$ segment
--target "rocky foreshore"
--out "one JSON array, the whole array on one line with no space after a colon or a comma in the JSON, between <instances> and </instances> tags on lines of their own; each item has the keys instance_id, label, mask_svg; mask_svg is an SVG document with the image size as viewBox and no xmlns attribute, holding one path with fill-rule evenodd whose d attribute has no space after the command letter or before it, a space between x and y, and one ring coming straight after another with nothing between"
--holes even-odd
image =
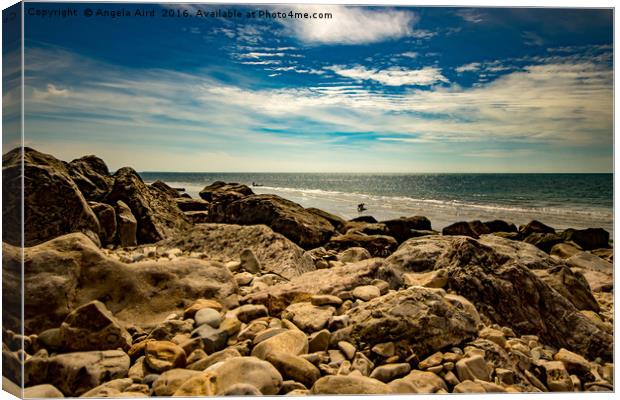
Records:
<instances>
[{"instance_id":1,"label":"rocky foreshore","mask_svg":"<svg viewBox=\"0 0 620 400\"><path fill-rule=\"evenodd\" d=\"M613 391L613 251L608 233L601 228L556 230L536 220L519 227L501 220L457 222L437 233L425 216L411 216L385 221L364 217L348 221L319 209L306 208L276 195L256 195L244 184L215 182L202 190L195 200L160 181L147 185L132 168L121 168L112 175L103 160L89 155L68 163L26 147L23 166L25 188L24 313L22 337L19 311L21 263L20 234L22 166L19 148L3 155L3 303L3 361L5 377L19 383L23 362L26 397L122 397L167 396L544 392Z\"/></svg>"}]
</instances>

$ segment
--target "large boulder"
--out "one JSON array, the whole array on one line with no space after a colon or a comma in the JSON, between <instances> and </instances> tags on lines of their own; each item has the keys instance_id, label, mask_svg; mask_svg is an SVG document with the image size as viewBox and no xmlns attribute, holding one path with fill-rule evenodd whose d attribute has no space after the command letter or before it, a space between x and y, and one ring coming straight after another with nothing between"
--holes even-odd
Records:
<instances>
[{"instance_id":1,"label":"large boulder","mask_svg":"<svg viewBox=\"0 0 620 400\"><path fill-rule=\"evenodd\" d=\"M357 345L365 344L371 347L379 343L392 342L406 343L405 347L410 349L416 354L421 356L430 354L446 347L455 346L466 340L474 338L478 331L479 316L476 311L466 300L447 294L442 290L419 287L412 287L396 292L392 292L359 305L346 312L350 320L349 325L333 333L331 338L331 342L347 341Z\"/></svg>"},{"instance_id":2,"label":"large boulder","mask_svg":"<svg viewBox=\"0 0 620 400\"><path fill-rule=\"evenodd\" d=\"M301 248L281 234L273 232L270 228L264 225L245 226L229 224L203 224L195 227L173 238L158 243L159 248L177 248L184 251L205 253L208 259L223 262L239 259L239 255L246 249L251 250L262 268L263 272L275 273L287 279L291 279L307 272L316 270L314 264L310 256L304 252Z\"/></svg>"},{"instance_id":3,"label":"large boulder","mask_svg":"<svg viewBox=\"0 0 620 400\"><path fill-rule=\"evenodd\" d=\"M536 220L532 220L527 224L519 227L519 233L523 239L533 233L556 233L555 229L541 222Z\"/></svg>"},{"instance_id":4,"label":"large boulder","mask_svg":"<svg viewBox=\"0 0 620 400\"><path fill-rule=\"evenodd\" d=\"M95 202L88 202L97 217L100 227L99 237L101 242L103 245L112 244L115 240L117 232L117 224L115 208L108 204Z\"/></svg>"},{"instance_id":5,"label":"large boulder","mask_svg":"<svg viewBox=\"0 0 620 400\"><path fill-rule=\"evenodd\" d=\"M349 232L345 234L333 236L324 246L327 250L334 250L340 252L352 247L360 247L366 249L374 257L387 257L398 248L398 242L393 237L384 235L368 235L360 233Z\"/></svg>"},{"instance_id":6,"label":"large boulder","mask_svg":"<svg viewBox=\"0 0 620 400\"><path fill-rule=\"evenodd\" d=\"M252 225L265 224L276 232L280 233L305 249L310 249L320 246L329 240L335 229L329 221L306 210L298 204L275 195L250 195L229 203L214 203L210 209L211 218L213 222L219 222L243 225Z\"/></svg>"},{"instance_id":7,"label":"large boulder","mask_svg":"<svg viewBox=\"0 0 620 400\"><path fill-rule=\"evenodd\" d=\"M369 285L377 278L391 280L390 277L384 275L383 262L377 259L370 259L362 261L328 269L313 271L292 279L288 282L275 285L247 296L243 300L252 303L263 304L267 306L271 316L279 315L288 305L296 302L309 301L313 295L319 294L336 295L342 292L352 290L359 285Z\"/></svg>"},{"instance_id":8,"label":"large boulder","mask_svg":"<svg viewBox=\"0 0 620 400\"><path fill-rule=\"evenodd\" d=\"M343 229L347 224L346 220L338 216L316 208L308 208L305 210L327 220L333 226L335 230L339 232L344 233Z\"/></svg>"},{"instance_id":9,"label":"large boulder","mask_svg":"<svg viewBox=\"0 0 620 400\"><path fill-rule=\"evenodd\" d=\"M575 243L585 250L592 250L600 248L605 248L609 247L609 239L610 237L609 232L601 228L590 228L579 230L570 228L562 232L562 236L565 241L571 241Z\"/></svg>"},{"instance_id":10,"label":"large boulder","mask_svg":"<svg viewBox=\"0 0 620 400\"><path fill-rule=\"evenodd\" d=\"M274 395L278 393L282 384L283 380L281 375L278 371L271 363L259 359L255 357L235 357L225 361L214 370L216 390L216 394L222 394L232 387L239 384L248 384L257 388L262 395Z\"/></svg>"},{"instance_id":11,"label":"large boulder","mask_svg":"<svg viewBox=\"0 0 620 400\"><path fill-rule=\"evenodd\" d=\"M94 201L100 201L104 198L111 188L113 183L113 178L111 177L107 166L103 160L93 155L88 155L74 160L67 164L67 168L71 177L78 187L81 192L87 200Z\"/></svg>"},{"instance_id":12,"label":"large boulder","mask_svg":"<svg viewBox=\"0 0 620 400\"><path fill-rule=\"evenodd\" d=\"M24 385L29 386L44 384L52 384L66 396L76 397L107 381L126 377L130 366L130 357L121 350L108 350L106 351L97 351L68 353L47 357L34 356L26 360L24 367Z\"/></svg>"},{"instance_id":13,"label":"large boulder","mask_svg":"<svg viewBox=\"0 0 620 400\"><path fill-rule=\"evenodd\" d=\"M156 189L165 194L169 197L173 199L181 198L180 197L178 190L174 189L164 182L160 180L157 180L148 186L152 188Z\"/></svg>"},{"instance_id":14,"label":"large boulder","mask_svg":"<svg viewBox=\"0 0 620 400\"><path fill-rule=\"evenodd\" d=\"M198 195L203 199L209 202L220 203L228 203L254 194L252 190L246 185L235 183L226 183L221 181L217 181L212 184L205 187Z\"/></svg>"},{"instance_id":15,"label":"large boulder","mask_svg":"<svg viewBox=\"0 0 620 400\"><path fill-rule=\"evenodd\" d=\"M442 233L444 235L456 235L467 236L475 238L479 238L483 234L487 234L492 232L485 224L478 220L473 221L465 222L457 222L443 228Z\"/></svg>"},{"instance_id":16,"label":"large boulder","mask_svg":"<svg viewBox=\"0 0 620 400\"><path fill-rule=\"evenodd\" d=\"M145 261L127 264L115 260L106 255L83 234L75 233L57 238L40 245L24 249L24 327L26 334L36 333L59 326L71 311L81 305L93 300L100 299L118 320L135 324L147 325L159 322L172 312L182 312L184 305L188 305L198 298L224 299L236 293L237 287L230 271L221 263L196 259L178 258L173 261ZM3 301L8 308L21 300L13 294L19 292L21 269L20 249L3 242L3 276L10 283L3 289ZM19 320L5 316L3 320L7 328L16 330L19 326Z\"/></svg>"},{"instance_id":17,"label":"large boulder","mask_svg":"<svg viewBox=\"0 0 620 400\"><path fill-rule=\"evenodd\" d=\"M567 266L561 265L553 268L540 270L534 270L535 274L559 293L566 298L579 310L591 310L597 313L600 309L599 305L592 293L592 290L586 278L577 270L573 271Z\"/></svg>"},{"instance_id":18,"label":"large boulder","mask_svg":"<svg viewBox=\"0 0 620 400\"><path fill-rule=\"evenodd\" d=\"M24 246L32 246L62 235L73 232L83 232L98 244L100 228L97 217L72 179L66 165L52 156L27 147L22 152L19 147L3 155L3 240L14 245L21 245L22 226L24 231ZM21 214L22 200L20 194L23 188L24 219L22 224Z\"/></svg>"},{"instance_id":19,"label":"large boulder","mask_svg":"<svg viewBox=\"0 0 620 400\"><path fill-rule=\"evenodd\" d=\"M127 204L137 220L137 237L138 243L153 243L172 236L183 230L188 229L191 225L172 199L158 189L151 188L144 183L139 175L132 168L126 167L118 170L114 175L114 184L106 199L107 203L114 204L120 200Z\"/></svg>"},{"instance_id":20,"label":"large boulder","mask_svg":"<svg viewBox=\"0 0 620 400\"><path fill-rule=\"evenodd\" d=\"M423 216L414 216L412 217L403 217L381 222L388 228L388 235L393 237L400 243L401 243L410 238L417 236L415 231L431 231L431 221L427 218Z\"/></svg>"},{"instance_id":21,"label":"large boulder","mask_svg":"<svg viewBox=\"0 0 620 400\"><path fill-rule=\"evenodd\" d=\"M452 237L438 236L411 239L403 244L385 263L397 274L415 269L420 272L445 268L448 275L448 288L472 301L478 310L493 322L511 328L519 334L535 334L548 343L557 347L565 347L584 355L607 358L611 356L612 338L584 316L573 304L535 274L530 268L558 265L557 261L541 252L529 252L525 258L518 251L508 252L517 243L490 235L481 240L456 236ZM536 254L539 261L530 259ZM518 246L530 246L522 243Z\"/></svg>"}]
</instances>

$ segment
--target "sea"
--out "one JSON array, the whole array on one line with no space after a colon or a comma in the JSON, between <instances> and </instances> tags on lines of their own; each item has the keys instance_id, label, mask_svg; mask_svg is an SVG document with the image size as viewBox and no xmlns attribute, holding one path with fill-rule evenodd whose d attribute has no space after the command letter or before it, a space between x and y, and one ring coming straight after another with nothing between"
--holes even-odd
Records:
<instances>
[{"instance_id":1,"label":"sea","mask_svg":"<svg viewBox=\"0 0 620 400\"><path fill-rule=\"evenodd\" d=\"M379 221L404 216L423 215L430 219L434 230L438 230L457 221L502 219L520 225L536 219L557 229L600 227L613 234L613 174L486 174L430 173L406 174L341 173L200 173L140 172L146 184L159 179L176 188L182 188L195 199L201 189L216 181L235 182L249 185L256 194L275 194L300 204L305 207L315 207L348 219L370 214ZM366 210L358 213L357 205L364 202Z\"/></svg>"}]
</instances>

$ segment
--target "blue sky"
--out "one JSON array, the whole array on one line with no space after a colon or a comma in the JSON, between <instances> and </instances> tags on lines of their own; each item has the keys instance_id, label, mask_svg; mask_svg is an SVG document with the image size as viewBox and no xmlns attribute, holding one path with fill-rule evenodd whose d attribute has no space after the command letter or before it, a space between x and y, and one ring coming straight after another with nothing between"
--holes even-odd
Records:
<instances>
[{"instance_id":1,"label":"blue sky","mask_svg":"<svg viewBox=\"0 0 620 400\"><path fill-rule=\"evenodd\" d=\"M613 125L612 12L607 10L416 8L281 5L267 10L332 13L332 19L310 20L250 18L164 18L162 7L145 5L67 5L78 10L80 17L58 18L26 16L25 42L26 48L26 144L68 160L93 152L105 159L113 170L127 164L144 171L455 172L611 172L613 168ZM81 16L85 8L130 11L155 8L156 18ZM184 10L193 17L197 10L231 9L225 6L171 5L164 10ZM30 3L25 6L51 10L63 8L62 4L43 5ZM266 10L265 6L236 7L239 12ZM7 92L4 100L10 102L15 93Z\"/></svg>"}]
</instances>

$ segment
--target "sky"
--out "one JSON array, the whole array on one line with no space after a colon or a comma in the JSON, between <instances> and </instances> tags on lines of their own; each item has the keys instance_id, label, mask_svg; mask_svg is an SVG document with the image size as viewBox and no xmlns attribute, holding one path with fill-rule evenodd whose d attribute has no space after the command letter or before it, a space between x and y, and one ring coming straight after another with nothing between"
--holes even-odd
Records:
<instances>
[{"instance_id":1,"label":"sky","mask_svg":"<svg viewBox=\"0 0 620 400\"><path fill-rule=\"evenodd\" d=\"M291 5L234 7L210 5L173 5L29 4L25 7L25 144L68 161L89 153L102 157L112 170L128 165L139 171L248 172L613 172L613 17L612 10L499 8L446 8ZM155 17L83 16L85 8L104 11L154 10ZM264 18L258 12L331 13L330 19ZM236 10L238 17L224 18L197 15L199 11ZM40 12L67 9L77 9L78 17L42 16ZM5 105L17 100L16 86L3 94Z\"/></svg>"}]
</instances>

